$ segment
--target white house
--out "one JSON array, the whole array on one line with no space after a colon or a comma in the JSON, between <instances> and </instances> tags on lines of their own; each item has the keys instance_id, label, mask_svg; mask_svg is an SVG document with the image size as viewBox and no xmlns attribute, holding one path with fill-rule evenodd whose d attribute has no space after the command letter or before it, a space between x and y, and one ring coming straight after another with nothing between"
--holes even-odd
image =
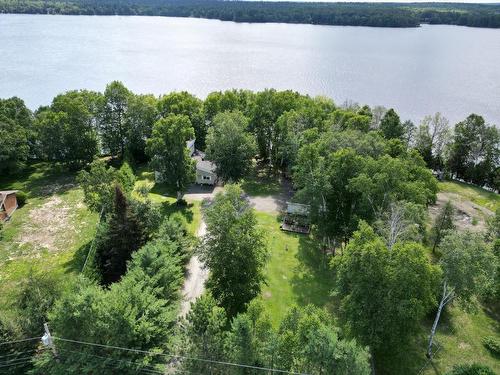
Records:
<instances>
[{"instance_id":1,"label":"white house","mask_svg":"<svg viewBox=\"0 0 500 375\"><path fill-rule=\"evenodd\" d=\"M186 147L188 148L190 156L196 161L196 176L195 183L203 185L215 185L217 182L217 176L215 172L215 164L205 159L205 154L200 151L195 149L195 138L186 142ZM162 183L163 179L159 172L155 171L155 180Z\"/></svg>"}]
</instances>

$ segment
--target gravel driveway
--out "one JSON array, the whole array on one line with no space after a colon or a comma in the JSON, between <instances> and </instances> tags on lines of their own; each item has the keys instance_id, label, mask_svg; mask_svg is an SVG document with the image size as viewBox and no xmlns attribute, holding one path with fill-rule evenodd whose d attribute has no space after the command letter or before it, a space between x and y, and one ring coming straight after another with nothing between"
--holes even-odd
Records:
<instances>
[{"instance_id":1,"label":"gravel driveway","mask_svg":"<svg viewBox=\"0 0 500 375\"><path fill-rule=\"evenodd\" d=\"M203 264L196 255L193 255L190 260L187 266L187 276L185 280L182 293L183 299L181 303L181 310L178 316L185 317L189 311L193 302L203 293L205 283L208 277L208 269L204 268ZM206 232L206 225L202 217L200 225L197 232L197 237L203 237Z\"/></svg>"}]
</instances>

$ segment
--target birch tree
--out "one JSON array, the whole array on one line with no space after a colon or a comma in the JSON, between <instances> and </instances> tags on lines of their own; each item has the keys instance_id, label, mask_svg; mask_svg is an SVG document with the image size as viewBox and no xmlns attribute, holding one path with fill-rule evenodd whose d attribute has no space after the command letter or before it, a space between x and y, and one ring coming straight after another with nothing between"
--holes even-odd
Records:
<instances>
[{"instance_id":1,"label":"birch tree","mask_svg":"<svg viewBox=\"0 0 500 375\"><path fill-rule=\"evenodd\" d=\"M375 356L393 354L405 344L419 329L420 321L435 303L435 289L439 281L438 268L431 265L422 246L415 243L396 244L390 251L382 238L376 235L371 227L362 221L359 229L354 234L342 257L334 257L333 264L337 279L336 292L340 300L340 315L349 331L361 344L370 346Z\"/></svg>"},{"instance_id":2,"label":"birch tree","mask_svg":"<svg viewBox=\"0 0 500 375\"><path fill-rule=\"evenodd\" d=\"M481 235L466 231L461 233L451 233L443 238L441 249L442 255L440 262L443 273L441 291L441 296L434 322L432 326L427 349L427 357L432 359L432 350L434 339L441 315L445 307L452 302L456 300L464 304L470 304L475 298L485 294L493 285L494 276L496 271L496 259L489 245L485 243Z\"/></svg>"}]
</instances>

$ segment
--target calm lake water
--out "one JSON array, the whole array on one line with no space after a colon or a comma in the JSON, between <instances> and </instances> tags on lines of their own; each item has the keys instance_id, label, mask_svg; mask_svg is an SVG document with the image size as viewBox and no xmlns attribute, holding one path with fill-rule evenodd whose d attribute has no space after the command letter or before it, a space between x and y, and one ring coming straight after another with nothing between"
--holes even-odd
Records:
<instances>
[{"instance_id":1,"label":"calm lake water","mask_svg":"<svg viewBox=\"0 0 500 375\"><path fill-rule=\"evenodd\" d=\"M425 115L440 111L452 121L457 121L474 112L484 115L489 122L500 125L500 30L445 26L427 26L411 29L394 29L278 24L242 24L211 20L152 17L8 15L0 15L0 97L20 96L31 108L50 103L53 96L66 90L82 88L101 90L112 80L121 80L134 92L160 94L175 90L187 90L203 98L210 91L237 88L259 90L270 87L295 90L313 95L326 95L341 103L346 100L395 108L403 117L418 121Z\"/></svg>"}]
</instances>

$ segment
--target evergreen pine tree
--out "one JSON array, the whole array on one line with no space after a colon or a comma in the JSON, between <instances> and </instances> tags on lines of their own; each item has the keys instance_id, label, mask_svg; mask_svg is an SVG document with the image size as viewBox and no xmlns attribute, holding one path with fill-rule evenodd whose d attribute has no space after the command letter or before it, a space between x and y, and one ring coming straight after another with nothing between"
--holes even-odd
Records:
<instances>
[{"instance_id":1,"label":"evergreen pine tree","mask_svg":"<svg viewBox=\"0 0 500 375\"><path fill-rule=\"evenodd\" d=\"M441 210L436 218L434 225L431 230L432 251L434 253L436 249L440 244L441 241L444 236L446 231L456 229L453 220L454 212L454 208L450 201L448 201Z\"/></svg>"},{"instance_id":2,"label":"evergreen pine tree","mask_svg":"<svg viewBox=\"0 0 500 375\"><path fill-rule=\"evenodd\" d=\"M96 252L96 262L101 274L103 284L108 285L119 280L126 272L127 262L132 258L132 253L139 249L145 242L145 236L144 229L132 210L128 201L120 187L115 186L115 195L114 210L109 220L108 229L104 239L101 243Z\"/></svg>"}]
</instances>

